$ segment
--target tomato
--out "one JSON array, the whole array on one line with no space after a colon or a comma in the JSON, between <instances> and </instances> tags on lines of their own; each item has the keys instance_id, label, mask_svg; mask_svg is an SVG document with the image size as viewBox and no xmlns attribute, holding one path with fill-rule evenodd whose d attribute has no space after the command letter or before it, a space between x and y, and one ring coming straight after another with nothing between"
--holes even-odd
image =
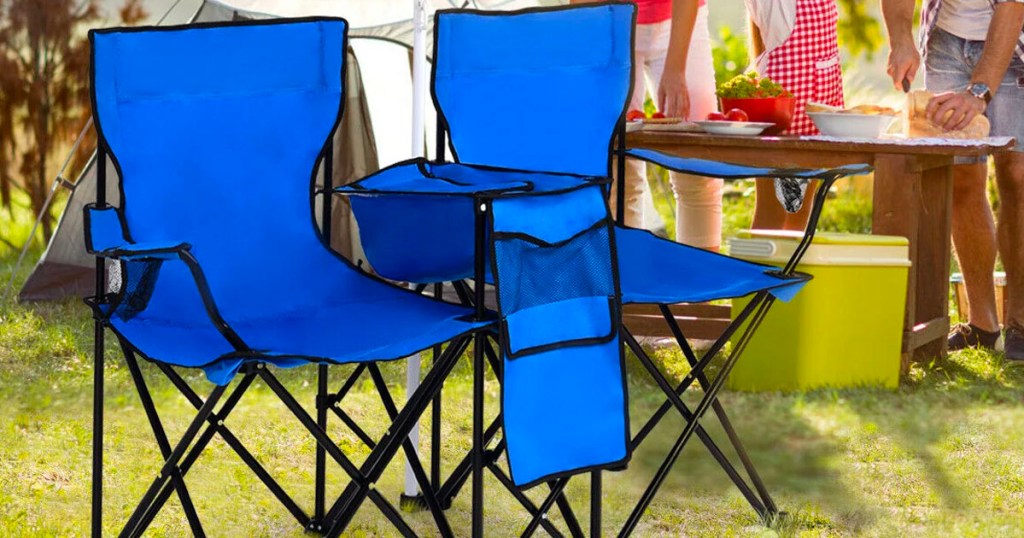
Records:
<instances>
[{"instance_id":1,"label":"tomato","mask_svg":"<svg viewBox=\"0 0 1024 538\"><path fill-rule=\"evenodd\" d=\"M727 121L726 116L720 112L716 111L709 113L706 117L706 121Z\"/></svg>"},{"instance_id":2,"label":"tomato","mask_svg":"<svg viewBox=\"0 0 1024 538\"><path fill-rule=\"evenodd\" d=\"M629 110L626 115L626 121L635 121L644 119L646 116L644 112L639 110Z\"/></svg>"},{"instance_id":3,"label":"tomato","mask_svg":"<svg viewBox=\"0 0 1024 538\"><path fill-rule=\"evenodd\" d=\"M650 118L653 119L663 119L666 117L662 112L656 111L651 114Z\"/></svg>"},{"instance_id":4,"label":"tomato","mask_svg":"<svg viewBox=\"0 0 1024 538\"><path fill-rule=\"evenodd\" d=\"M740 109L735 108L730 110L725 114L725 118L729 121L740 122L746 122L750 120L746 112Z\"/></svg>"}]
</instances>

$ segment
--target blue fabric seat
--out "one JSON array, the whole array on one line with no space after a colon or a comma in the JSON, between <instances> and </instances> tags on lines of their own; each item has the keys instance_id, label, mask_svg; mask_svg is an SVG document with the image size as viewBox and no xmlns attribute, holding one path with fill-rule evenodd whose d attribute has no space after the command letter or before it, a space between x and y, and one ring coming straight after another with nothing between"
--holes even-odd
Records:
<instances>
[{"instance_id":1,"label":"blue fabric seat","mask_svg":"<svg viewBox=\"0 0 1024 538\"><path fill-rule=\"evenodd\" d=\"M330 178L330 141L342 113L347 24L341 19L315 18L196 26L91 31L94 116L100 139L98 200L86 209L87 249L101 259L120 263L121 289L109 294L101 286L92 300L97 330L97 416L101 418L104 329L116 333L166 462L124 528L126 535L141 535L173 490L178 494L194 534L204 535L182 477L213 435L218 432L305 528L313 522L225 428L222 422L254 379L261 378L318 440L316 519L341 531L366 497L376 504L403 535L412 533L397 511L373 486L400 448L408 448L407 435L469 343L468 334L491 325L469 307L429 299L365 273L329 249L313 218L315 180L321 163ZM397 359L451 341L401 413L394 409L394 423L374 445L367 462L358 469L325 433L327 406L338 407L326 395L326 363L357 363L380 380L375 361ZM200 411L176 446L169 444L136 363L136 354L155 363ZM314 421L264 364L288 367L319 362L318 420ZM323 457L326 451L352 479L353 489L325 515ZM215 385L205 402L169 366L201 368ZM112 158L121 179L119 201L113 206L104 198L106 154ZM432 495L427 500L442 535L452 535L440 506ZM102 423L98 417L93 464L101 466ZM375 383L389 412L395 406L385 383ZM220 410L214 412L229 383L240 376ZM94 503L94 536L101 534L99 505ZM426 485L415 450L407 454ZM192 444L208 421L211 432Z\"/></svg>"},{"instance_id":2,"label":"blue fabric seat","mask_svg":"<svg viewBox=\"0 0 1024 538\"><path fill-rule=\"evenodd\" d=\"M623 304L670 304L686 302L699 302L742 297L758 291L769 290L778 298L787 300L796 294L806 281L807 278L781 279L776 275L779 268L747 262L709 251L665 240L648 231L619 226L616 230L616 243L618 247L618 262ZM666 278L666 275L686 275L686 278Z\"/></svg>"}]
</instances>

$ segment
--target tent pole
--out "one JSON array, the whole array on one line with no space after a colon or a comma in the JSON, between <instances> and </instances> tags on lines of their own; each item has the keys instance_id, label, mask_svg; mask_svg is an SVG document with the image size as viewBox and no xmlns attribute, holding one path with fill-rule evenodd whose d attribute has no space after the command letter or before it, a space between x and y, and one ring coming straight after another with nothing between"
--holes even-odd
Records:
<instances>
[{"instance_id":1,"label":"tent pole","mask_svg":"<svg viewBox=\"0 0 1024 538\"><path fill-rule=\"evenodd\" d=\"M423 157L425 138L424 124L426 85L426 17L425 0L413 0L413 60L412 64L413 91L411 153L412 157ZM407 361L406 393L407 397L415 392L419 385L421 361L421 356L417 356ZM420 491L410 464L406 461L404 478L404 498L418 498ZM409 439L419 452L419 424L417 423L410 432Z\"/></svg>"}]
</instances>

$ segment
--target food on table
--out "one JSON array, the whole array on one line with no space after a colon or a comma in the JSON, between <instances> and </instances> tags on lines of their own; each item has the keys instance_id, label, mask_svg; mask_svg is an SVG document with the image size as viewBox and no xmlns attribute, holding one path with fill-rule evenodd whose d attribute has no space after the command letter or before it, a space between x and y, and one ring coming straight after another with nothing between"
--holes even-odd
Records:
<instances>
[{"instance_id":1,"label":"food on table","mask_svg":"<svg viewBox=\"0 0 1024 538\"><path fill-rule=\"evenodd\" d=\"M904 115L904 134L911 138L926 137L951 138L958 139L978 139L988 137L990 130L990 124L987 118L982 115L976 116L967 127L961 130L947 131L932 122L926 113L927 104L934 95L930 92L919 90L908 93L906 111Z\"/></svg>"},{"instance_id":2,"label":"food on table","mask_svg":"<svg viewBox=\"0 0 1024 538\"><path fill-rule=\"evenodd\" d=\"M722 98L769 98L782 97L791 98L792 94L784 88L767 77L759 77L757 73L753 72L738 75L718 87L717 95Z\"/></svg>"},{"instance_id":3,"label":"food on table","mask_svg":"<svg viewBox=\"0 0 1024 538\"><path fill-rule=\"evenodd\" d=\"M705 119L708 121L728 121L725 115L718 111L715 111L708 113Z\"/></svg>"},{"instance_id":4,"label":"food on table","mask_svg":"<svg viewBox=\"0 0 1024 538\"><path fill-rule=\"evenodd\" d=\"M649 116L648 117L644 111L633 109L635 110L629 110L626 115L626 120L630 122L639 121L648 124L675 124L684 121L684 118L674 117L666 117L663 113L656 111Z\"/></svg>"},{"instance_id":5,"label":"food on table","mask_svg":"<svg viewBox=\"0 0 1024 538\"><path fill-rule=\"evenodd\" d=\"M725 116L728 121L741 122L745 122L749 121L748 115L743 109L733 108L726 113Z\"/></svg>"},{"instance_id":6,"label":"food on table","mask_svg":"<svg viewBox=\"0 0 1024 538\"><path fill-rule=\"evenodd\" d=\"M641 120L646 124L674 124L679 123L685 121L684 118L678 117L652 117Z\"/></svg>"},{"instance_id":7,"label":"food on table","mask_svg":"<svg viewBox=\"0 0 1024 538\"><path fill-rule=\"evenodd\" d=\"M807 103L806 108L806 112L811 113L826 113L849 114L876 115L885 115L894 116L898 115L898 111L888 107L870 104L864 104L845 109L828 105L817 103Z\"/></svg>"}]
</instances>

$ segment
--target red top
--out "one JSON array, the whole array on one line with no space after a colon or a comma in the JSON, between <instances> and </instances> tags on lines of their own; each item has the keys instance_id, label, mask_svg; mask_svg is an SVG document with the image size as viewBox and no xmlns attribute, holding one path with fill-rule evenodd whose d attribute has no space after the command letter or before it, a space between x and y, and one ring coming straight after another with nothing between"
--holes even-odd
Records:
<instances>
[{"instance_id":1,"label":"red top","mask_svg":"<svg viewBox=\"0 0 1024 538\"><path fill-rule=\"evenodd\" d=\"M634 0L638 7L637 20L637 24L650 24L662 22L671 19L672 4L672 0ZM706 0L699 0L699 5L704 7Z\"/></svg>"}]
</instances>

